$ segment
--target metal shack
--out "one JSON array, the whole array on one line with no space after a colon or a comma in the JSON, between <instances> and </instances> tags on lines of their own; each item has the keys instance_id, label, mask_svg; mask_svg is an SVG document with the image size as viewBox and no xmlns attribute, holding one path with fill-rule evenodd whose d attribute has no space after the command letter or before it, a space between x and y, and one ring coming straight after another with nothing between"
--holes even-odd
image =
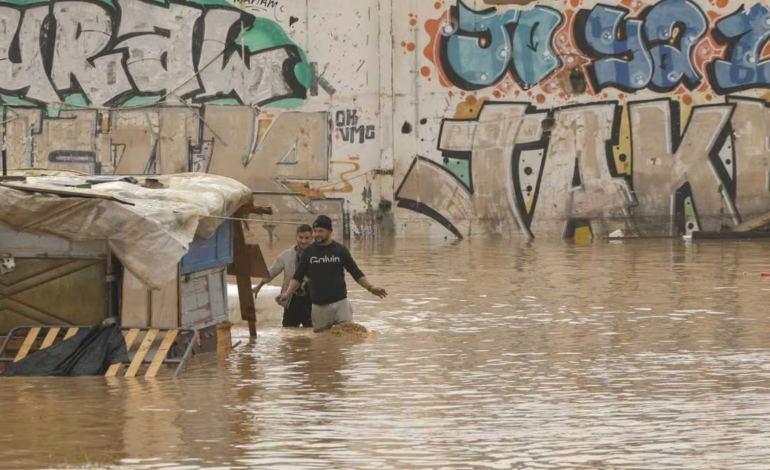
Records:
<instances>
[{"instance_id":1,"label":"metal shack","mask_svg":"<svg viewBox=\"0 0 770 470\"><path fill-rule=\"evenodd\" d=\"M232 179L204 174L185 174L144 177L95 177L55 174L51 176L29 176L0 181L0 337L15 327L26 325L91 325L113 316L124 326L186 327L200 330L204 343L215 346L217 325L227 320L227 271L234 259L235 240L245 244L240 223L227 219L236 214L248 214L253 207L250 189ZM258 272L267 270L260 256L252 256L261 266L252 266Z\"/></svg>"}]
</instances>

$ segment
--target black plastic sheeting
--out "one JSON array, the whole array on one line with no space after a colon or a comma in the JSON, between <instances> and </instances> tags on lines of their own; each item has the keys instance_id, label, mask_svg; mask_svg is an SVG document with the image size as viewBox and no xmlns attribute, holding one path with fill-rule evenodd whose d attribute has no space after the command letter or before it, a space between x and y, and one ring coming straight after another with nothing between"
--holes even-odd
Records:
<instances>
[{"instance_id":1,"label":"black plastic sheeting","mask_svg":"<svg viewBox=\"0 0 770 470\"><path fill-rule=\"evenodd\" d=\"M128 362L128 355L124 338L118 325L96 326L86 329L82 329L74 336L60 343L51 346L43 350L33 352L25 358L8 366L1 376L87 376L104 375L111 364L118 362Z\"/></svg>"}]
</instances>

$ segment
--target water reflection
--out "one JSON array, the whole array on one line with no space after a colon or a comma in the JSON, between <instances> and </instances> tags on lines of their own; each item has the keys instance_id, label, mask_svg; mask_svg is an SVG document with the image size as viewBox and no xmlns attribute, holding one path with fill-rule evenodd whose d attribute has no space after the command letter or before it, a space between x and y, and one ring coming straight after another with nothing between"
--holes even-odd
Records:
<instances>
[{"instance_id":1,"label":"water reflection","mask_svg":"<svg viewBox=\"0 0 770 470\"><path fill-rule=\"evenodd\" d=\"M692 243L658 240L583 245L543 242L473 241L458 243L398 242L390 245L355 245L354 254L368 276L393 294L383 302L350 284L356 319L382 335L366 339L342 338L262 324L258 340L250 342L244 329L236 332L243 345L228 357L198 357L178 381L77 379L0 380L0 468L80 467L153 468L369 468L686 469L765 469L769 460L770 354L767 302L770 285L759 273L770 270L767 243ZM275 245L267 255L268 259L283 247Z\"/></svg>"}]
</instances>

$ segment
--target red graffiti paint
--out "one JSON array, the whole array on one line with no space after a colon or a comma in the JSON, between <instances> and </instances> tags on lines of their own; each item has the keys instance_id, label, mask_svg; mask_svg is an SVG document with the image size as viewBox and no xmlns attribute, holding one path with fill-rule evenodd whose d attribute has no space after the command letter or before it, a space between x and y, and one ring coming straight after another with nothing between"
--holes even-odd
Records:
<instances>
[{"instance_id":1,"label":"red graffiti paint","mask_svg":"<svg viewBox=\"0 0 770 470\"><path fill-rule=\"evenodd\" d=\"M436 19L426 21L425 26L425 30L428 34L430 39L429 44L425 47L424 52L425 57L435 65L438 73L439 83L445 87L452 87L451 83L446 77L441 66L441 63L439 59L439 45L441 30L449 21L449 12L445 12L442 16Z\"/></svg>"}]
</instances>

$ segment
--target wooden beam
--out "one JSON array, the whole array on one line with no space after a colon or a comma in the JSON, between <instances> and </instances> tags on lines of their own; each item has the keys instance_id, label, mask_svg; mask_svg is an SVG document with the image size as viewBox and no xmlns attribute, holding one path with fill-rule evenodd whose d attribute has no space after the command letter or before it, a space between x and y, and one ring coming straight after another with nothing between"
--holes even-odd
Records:
<instances>
[{"instance_id":1,"label":"wooden beam","mask_svg":"<svg viewBox=\"0 0 770 470\"><path fill-rule=\"evenodd\" d=\"M18 362L23 359L27 356L30 350L41 330L38 326L30 329L28 334L22 346L14 360L14 362Z\"/></svg>"},{"instance_id":2,"label":"wooden beam","mask_svg":"<svg viewBox=\"0 0 770 470\"><path fill-rule=\"evenodd\" d=\"M130 330L124 339L126 344L126 352L129 353L134 341L141 330L135 328ZM115 377L118 373L123 365L123 363L119 362L111 365L105 375L107 377Z\"/></svg>"},{"instance_id":3,"label":"wooden beam","mask_svg":"<svg viewBox=\"0 0 770 470\"><path fill-rule=\"evenodd\" d=\"M69 328L64 338L64 340L65 340L69 339L77 334L79 330L79 328L78 328L72 327L74 328Z\"/></svg>"},{"instance_id":4,"label":"wooden beam","mask_svg":"<svg viewBox=\"0 0 770 470\"><path fill-rule=\"evenodd\" d=\"M734 227L733 231L741 233L753 231L764 227L770 224L770 212L762 215L751 220L745 222Z\"/></svg>"},{"instance_id":5,"label":"wooden beam","mask_svg":"<svg viewBox=\"0 0 770 470\"><path fill-rule=\"evenodd\" d=\"M178 330L168 330L159 348L156 352L151 364L145 375L146 378L154 378L162 365L178 334Z\"/></svg>"},{"instance_id":6,"label":"wooden beam","mask_svg":"<svg viewBox=\"0 0 770 470\"><path fill-rule=\"evenodd\" d=\"M60 331L60 328L50 328L46 337L40 348L40 350L46 349L46 348L51 346L54 342L57 336Z\"/></svg>"},{"instance_id":7,"label":"wooden beam","mask_svg":"<svg viewBox=\"0 0 770 470\"><path fill-rule=\"evenodd\" d=\"M256 312L254 298L252 293L250 258L246 244L245 239L242 222L238 221L234 221L234 237L233 270L236 276L242 320L247 321L249 325L250 336L256 337Z\"/></svg>"},{"instance_id":8,"label":"wooden beam","mask_svg":"<svg viewBox=\"0 0 770 470\"><path fill-rule=\"evenodd\" d=\"M135 377L141 366L145 357L149 351L155 339L159 332L157 329L148 330L144 339L136 353L134 358L126 372L125 377Z\"/></svg>"}]
</instances>

